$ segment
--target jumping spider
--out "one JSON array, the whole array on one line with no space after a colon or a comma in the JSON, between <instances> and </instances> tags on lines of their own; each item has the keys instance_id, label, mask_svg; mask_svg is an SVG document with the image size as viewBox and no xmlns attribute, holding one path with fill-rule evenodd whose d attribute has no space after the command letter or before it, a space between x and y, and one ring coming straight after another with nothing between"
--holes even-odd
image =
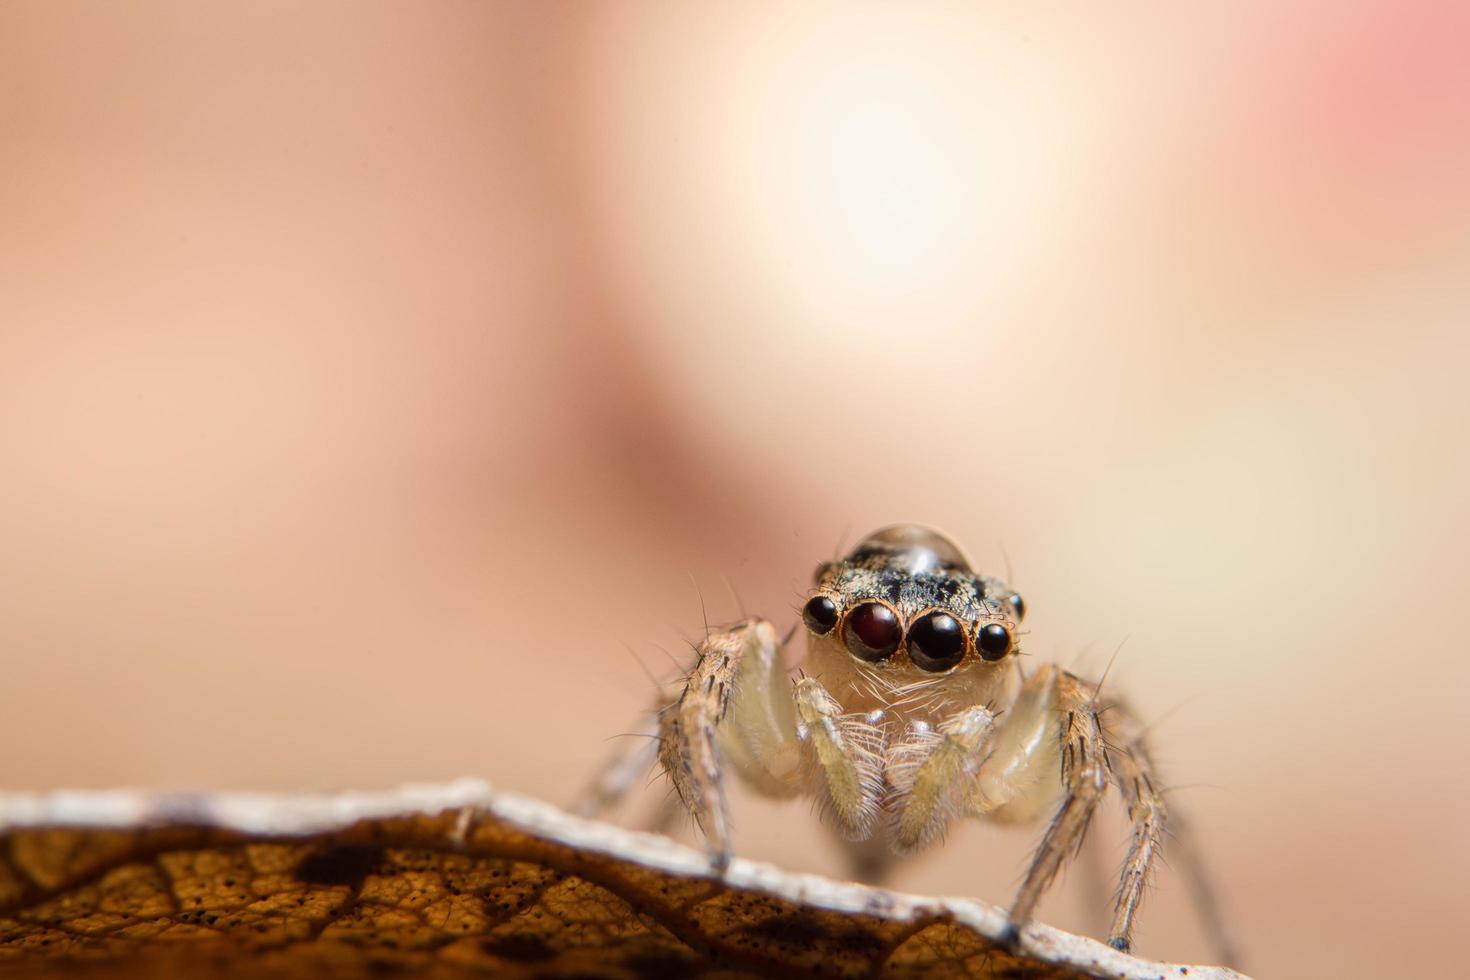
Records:
<instances>
[{"instance_id":1,"label":"jumping spider","mask_svg":"<svg viewBox=\"0 0 1470 980\"><path fill-rule=\"evenodd\" d=\"M1023 674L1018 637L1026 607L1020 595L1000 579L976 574L956 544L931 528L898 524L870 534L841 560L820 564L801 614L808 637L808 658L792 684L775 627L755 617L707 634L679 695L659 707L650 744L681 799L704 832L712 862L721 869L730 862L732 838L723 774L728 767L759 792L772 797L815 796L870 878L893 856L911 854L940 838L950 820L971 815L1005 823L1032 822L1048 811L1053 814L1010 909L1008 939L1014 941L1067 859L1077 852L1094 810L1111 784L1128 806L1132 830L1109 932L1110 945L1129 951L1138 907L1169 821L1171 833L1183 843L1177 818L1170 820L1140 722L1120 701L1065 669L1049 664ZM597 813L622 795L653 753L647 748L609 766L583 798L582 811ZM1186 849L1184 866L1213 938L1226 958L1231 956L1201 869Z\"/></svg>"}]
</instances>

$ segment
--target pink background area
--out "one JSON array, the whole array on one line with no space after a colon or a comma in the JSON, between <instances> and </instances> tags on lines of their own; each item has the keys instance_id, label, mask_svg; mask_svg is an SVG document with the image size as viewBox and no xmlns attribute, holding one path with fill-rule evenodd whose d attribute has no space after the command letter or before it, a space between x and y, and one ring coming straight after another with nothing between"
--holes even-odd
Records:
<instances>
[{"instance_id":1,"label":"pink background area","mask_svg":"<svg viewBox=\"0 0 1470 980\"><path fill-rule=\"evenodd\" d=\"M1098 673L1121 645L1110 681L1155 719L1157 751L1211 853L1253 970L1266 977L1430 974L1466 911L1465 613L1470 485L1470 17L1455 3L1313 3L1190 10L1159 3L1049 12L1026 5L371 4L5 3L0 12L0 775L4 787L116 786L326 789L481 775L499 786L563 802L653 695L638 661L665 676L703 626L751 609L788 628L813 564L876 525L910 519L943 527L1028 598L1027 654ZM1009 901L1036 833L968 825L901 873L898 886ZM739 799L740 853L826 873L841 867L807 805ZM1140 951L1159 958L1207 959L1179 881L1164 871L1142 920ZM1074 872L1042 909L1058 925L1100 930ZM1123 828L1116 815L1097 830L1116 858ZM635 823L661 787L620 816Z\"/></svg>"}]
</instances>

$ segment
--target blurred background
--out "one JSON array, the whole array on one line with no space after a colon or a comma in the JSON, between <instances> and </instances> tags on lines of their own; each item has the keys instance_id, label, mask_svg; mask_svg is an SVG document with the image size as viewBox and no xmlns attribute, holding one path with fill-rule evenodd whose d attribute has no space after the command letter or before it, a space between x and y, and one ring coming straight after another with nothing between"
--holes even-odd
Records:
<instances>
[{"instance_id":1,"label":"blurred background","mask_svg":"<svg viewBox=\"0 0 1470 980\"><path fill-rule=\"evenodd\" d=\"M644 669L667 678L703 625L749 609L791 626L812 566L878 525L912 520L942 527L1028 598L1028 654L1109 676L1153 720L1156 751L1211 856L1253 971L1268 977L1429 973L1465 909L1464 595L1470 582L1470 394L1470 8L1448 1L1289 5L901 5L4 3L0 15L0 777L6 789L111 785L327 790L474 776L563 803L654 696ZM901 872L897 886L1008 902L1038 832L969 825ZM807 805L740 799L741 853L816 872L842 869ZM1164 870L1141 923L1140 950L1153 958L1208 959L1179 880ZM1101 932L1075 870L1042 910L1057 925ZM636 824L664 789L656 784L618 818ZM1097 832L1119 859L1124 827L1115 814Z\"/></svg>"}]
</instances>

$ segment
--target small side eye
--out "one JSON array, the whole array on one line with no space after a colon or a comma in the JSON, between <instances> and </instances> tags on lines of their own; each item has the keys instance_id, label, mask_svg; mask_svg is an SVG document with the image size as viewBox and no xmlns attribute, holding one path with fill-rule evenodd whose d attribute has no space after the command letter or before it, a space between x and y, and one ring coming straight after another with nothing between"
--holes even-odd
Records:
<instances>
[{"instance_id":1,"label":"small side eye","mask_svg":"<svg viewBox=\"0 0 1470 980\"><path fill-rule=\"evenodd\" d=\"M831 598L823 595L818 595L810 599L803 609L803 620L807 628L814 634L823 635L831 631L836 624L838 617L838 608Z\"/></svg>"},{"instance_id":2,"label":"small side eye","mask_svg":"<svg viewBox=\"0 0 1470 980\"><path fill-rule=\"evenodd\" d=\"M980 628L977 634L976 642L982 659L993 662L1002 659L1010 652L1012 644L1011 634L1003 625L996 623L990 623Z\"/></svg>"},{"instance_id":3,"label":"small side eye","mask_svg":"<svg viewBox=\"0 0 1470 980\"><path fill-rule=\"evenodd\" d=\"M895 613L886 606L876 602L867 602L859 605L847 616L843 631L843 638L849 652L860 659L873 663L884 661L896 651L902 636L901 628Z\"/></svg>"},{"instance_id":4,"label":"small side eye","mask_svg":"<svg viewBox=\"0 0 1470 980\"><path fill-rule=\"evenodd\" d=\"M1010 593L1008 600L1014 612L1017 623L1024 619L1026 608L1025 604L1021 596L1015 593Z\"/></svg>"},{"instance_id":5,"label":"small side eye","mask_svg":"<svg viewBox=\"0 0 1470 980\"><path fill-rule=\"evenodd\" d=\"M941 672L953 668L964 656L966 645L965 629L960 622L948 614L936 611L925 615L914 622L908 632L908 650L910 658L921 669L932 672Z\"/></svg>"}]
</instances>

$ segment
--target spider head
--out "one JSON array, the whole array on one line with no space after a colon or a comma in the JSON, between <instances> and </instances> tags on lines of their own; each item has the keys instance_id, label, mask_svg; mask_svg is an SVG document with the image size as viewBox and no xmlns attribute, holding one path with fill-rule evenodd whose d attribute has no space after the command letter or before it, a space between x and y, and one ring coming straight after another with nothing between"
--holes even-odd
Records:
<instances>
[{"instance_id":1,"label":"spider head","mask_svg":"<svg viewBox=\"0 0 1470 980\"><path fill-rule=\"evenodd\" d=\"M916 525L894 525L870 534L841 560L821 565L801 614L814 643L840 646L849 656L872 667L937 675L981 664L998 664L1016 652L1016 627L1025 612L1020 596L999 580L975 574L960 549L940 532Z\"/></svg>"}]
</instances>

